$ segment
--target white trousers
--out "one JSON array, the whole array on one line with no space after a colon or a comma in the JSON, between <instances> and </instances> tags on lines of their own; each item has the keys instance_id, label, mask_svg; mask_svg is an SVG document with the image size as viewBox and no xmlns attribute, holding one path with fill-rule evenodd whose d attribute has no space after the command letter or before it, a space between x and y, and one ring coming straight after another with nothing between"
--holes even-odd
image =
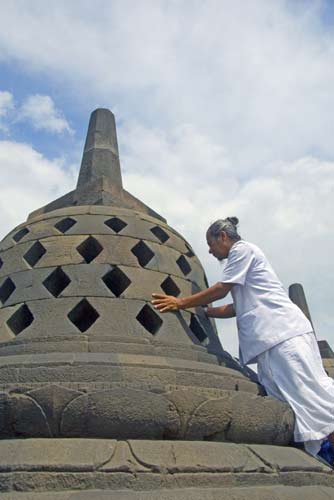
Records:
<instances>
[{"instance_id":1,"label":"white trousers","mask_svg":"<svg viewBox=\"0 0 334 500\"><path fill-rule=\"evenodd\" d=\"M294 412L295 418L294 438L296 442L304 442L305 450L315 456L320 449L322 440L334 431L334 380L326 375L315 336L312 332L307 334L297 336L283 342L266 351L258 356L258 375L260 383L264 386L268 394L275 398L288 403Z\"/></svg>"}]
</instances>

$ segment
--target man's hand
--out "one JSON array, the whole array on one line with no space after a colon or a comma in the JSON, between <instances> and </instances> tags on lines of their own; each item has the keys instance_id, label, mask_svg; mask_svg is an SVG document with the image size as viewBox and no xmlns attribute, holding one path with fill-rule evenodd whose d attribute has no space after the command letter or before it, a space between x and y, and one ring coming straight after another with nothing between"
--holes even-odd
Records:
<instances>
[{"instance_id":1,"label":"man's hand","mask_svg":"<svg viewBox=\"0 0 334 500\"><path fill-rule=\"evenodd\" d=\"M156 309L157 309L161 312L175 311L180 309L179 304L180 301L176 297L168 295L159 294L153 293L152 296L155 299L151 301L153 302L152 303Z\"/></svg>"},{"instance_id":2,"label":"man's hand","mask_svg":"<svg viewBox=\"0 0 334 500\"><path fill-rule=\"evenodd\" d=\"M174 311L182 309L188 309L207 304L225 297L234 285L232 284L218 282L218 283L202 291L187 297L177 298L173 296L153 293L152 295L154 299L152 302L155 308L162 312Z\"/></svg>"}]
</instances>

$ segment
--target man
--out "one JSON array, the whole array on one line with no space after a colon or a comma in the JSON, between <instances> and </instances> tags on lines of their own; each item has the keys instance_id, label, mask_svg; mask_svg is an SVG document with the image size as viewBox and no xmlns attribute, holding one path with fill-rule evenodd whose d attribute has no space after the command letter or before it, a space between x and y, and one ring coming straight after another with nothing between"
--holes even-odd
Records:
<instances>
[{"instance_id":1,"label":"man","mask_svg":"<svg viewBox=\"0 0 334 500\"><path fill-rule=\"evenodd\" d=\"M235 216L215 221L209 228L206 235L210 253L220 261L228 259L220 282L205 290L191 296L180 298L153 293L153 305L161 312L175 311L204 305L224 297L231 291L233 304L207 309L208 317L225 318L236 316L238 328L240 361L245 364L257 362L259 379L270 396L288 403L295 413L295 423L294 438L296 442L304 442L305 450L311 455L320 457L331 465L334 463L334 452L327 438L334 432L334 380L328 377L323 367L318 347L311 324L302 312L289 298L283 286L263 253L257 246L242 240L237 230L238 220Z\"/></svg>"}]
</instances>

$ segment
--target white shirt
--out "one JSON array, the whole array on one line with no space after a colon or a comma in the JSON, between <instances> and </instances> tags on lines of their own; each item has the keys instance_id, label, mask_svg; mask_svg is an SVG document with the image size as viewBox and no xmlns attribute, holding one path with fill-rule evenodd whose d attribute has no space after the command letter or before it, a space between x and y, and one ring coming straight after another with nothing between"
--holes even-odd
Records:
<instances>
[{"instance_id":1,"label":"white shirt","mask_svg":"<svg viewBox=\"0 0 334 500\"><path fill-rule=\"evenodd\" d=\"M312 325L300 309L290 300L286 291L263 253L256 245L240 240L233 245L229 252L227 261L221 281L234 284L231 291L235 308L238 328L240 360L243 364L254 363L258 355L287 339L312 331Z\"/></svg>"}]
</instances>

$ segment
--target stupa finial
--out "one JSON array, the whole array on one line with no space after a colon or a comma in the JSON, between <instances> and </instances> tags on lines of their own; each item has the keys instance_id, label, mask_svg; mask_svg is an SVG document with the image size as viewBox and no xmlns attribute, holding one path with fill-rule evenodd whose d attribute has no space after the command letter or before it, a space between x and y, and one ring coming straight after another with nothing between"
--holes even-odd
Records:
<instances>
[{"instance_id":1,"label":"stupa finial","mask_svg":"<svg viewBox=\"0 0 334 500\"><path fill-rule=\"evenodd\" d=\"M289 296L292 301L293 302L298 306L309 320L313 327L313 324L311 316L307 302L305 294L303 287L300 283L294 283L289 286Z\"/></svg>"},{"instance_id":2,"label":"stupa finial","mask_svg":"<svg viewBox=\"0 0 334 500\"><path fill-rule=\"evenodd\" d=\"M81 206L94 205L115 206L143 212L160 220L165 221L160 215L123 188L118 148L115 118L112 112L105 108L97 108L91 115L76 189L51 202L30 214L29 219L54 210L71 206Z\"/></svg>"},{"instance_id":3,"label":"stupa finial","mask_svg":"<svg viewBox=\"0 0 334 500\"><path fill-rule=\"evenodd\" d=\"M103 108L98 108L91 114L83 155L77 186L77 190L102 177L107 178L115 187L122 188L122 181L119 157L117 139L115 118L113 114L110 110Z\"/></svg>"}]
</instances>

